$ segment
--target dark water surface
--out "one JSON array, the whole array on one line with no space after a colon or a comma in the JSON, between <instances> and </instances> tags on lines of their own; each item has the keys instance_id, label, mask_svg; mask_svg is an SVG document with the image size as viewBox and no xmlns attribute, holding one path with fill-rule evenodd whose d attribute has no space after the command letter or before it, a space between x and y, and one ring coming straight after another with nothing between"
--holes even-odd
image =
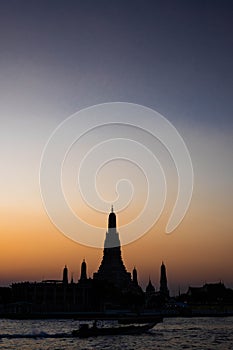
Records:
<instances>
[{"instance_id":1,"label":"dark water surface","mask_svg":"<svg viewBox=\"0 0 233 350\"><path fill-rule=\"evenodd\" d=\"M200 349L198 350L206 349L233 350L233 317L219 317L217 318L170 318L164 319L164 322L156 325L149 333L141 335L121 336L107 336L85 339L71 338L71 331L78 328L78 321L68 320L27 320L23 321L15 320L0 320L0 349L43 350L75 350L93 350L102 349L107 350L111 349L134 350L144 350L159 349L163 350L172 349Z\"/></svg>"}]
</instances>

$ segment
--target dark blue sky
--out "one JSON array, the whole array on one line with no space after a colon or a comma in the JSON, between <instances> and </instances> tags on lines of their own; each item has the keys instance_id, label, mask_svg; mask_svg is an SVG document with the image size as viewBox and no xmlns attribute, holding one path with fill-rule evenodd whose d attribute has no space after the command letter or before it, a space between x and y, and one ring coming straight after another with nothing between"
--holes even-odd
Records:
<instances>
[{"instance_id":1,"label":"dark blue sky","mask_svg":"<svg viewBox=\"0 0 233 350\"><path fill-rule=\"evenodd\" d=\"M54 104L61 113L59 120L74 112L81 107L109 101L128 101L150 106L166 116L171 121L176 120L224 129L232 127L233 101L232 97L233 83L233 1L218 0L160 1L70 1L52 0L40 1L26 0L16 1L0 1L0 56L2 108L14 99L14 107L23 112L27 102L46 115L48 111L55 115Z\"/></svg>"}]
</instances>

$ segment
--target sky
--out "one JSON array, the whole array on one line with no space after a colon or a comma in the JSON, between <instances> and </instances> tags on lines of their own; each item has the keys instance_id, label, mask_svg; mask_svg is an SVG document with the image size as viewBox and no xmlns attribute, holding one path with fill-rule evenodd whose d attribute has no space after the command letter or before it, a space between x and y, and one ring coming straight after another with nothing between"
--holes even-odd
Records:
<instances>
[{"instance_id":1,"label":"sky","mask_svg":"<svg viewBox=\"0 0 233 350\"><path fill-rule=\"evenodd\" d=\"M188 210L183 220L171 235L167 235L164 230L177 182L173 166L166 166L166 154L159 150L161 161L164 165L172 195L160 219L148 232L134 242L123 246L122 253L126 267L130 272L136 265L140 284L145 287L150 277L155 287L159 288L159 271L162 260L166 263L169 287L173 295L180 289L185 292L188 287L221 280L229 287L233 288L233 221L232 217L233 199L233 98L233 2L225 0L190 0L126 1L20 0L0 1L0 155L1 161L0 194L0 239L1 243L0 266L0 285L8 285L16 281L51 279L60 279L65 263L76 281L79 277L81 261L86 257L89 277L97 270L102 258L102 249L85 246L71 240L61 233L48 217L41 198L39 179L41 157L46 143L55 129L71 115L83 109L97 104L113 102L126 102L141 105L155 110L172 123L184 140L189 151L193 166L194 178L193 196ZM135 169L122 161L106 170L108 181L100 173L99 186L102 197L109 203L114 197L116 175L135 178ZM146 198L139 173L134 183L136 196L128 210L117 213L119 226L128 222L140 212ZM76 208L89 223L102 228L104 240L108 213L98 213L82 205L81 200L76 202ZM82 145L82 150L96 140L100 140L111 131L97 130L97 136L90 134L86 144ZM139 141L137 131L130 129L129 133ZM124 130L114 130L114 137L124 134ZM142 135L140 140L151 142L147 136ZM160 149L155 143L151 148ZM72 191L67 180L72 199Z\"/></svg>"}]
</instances>

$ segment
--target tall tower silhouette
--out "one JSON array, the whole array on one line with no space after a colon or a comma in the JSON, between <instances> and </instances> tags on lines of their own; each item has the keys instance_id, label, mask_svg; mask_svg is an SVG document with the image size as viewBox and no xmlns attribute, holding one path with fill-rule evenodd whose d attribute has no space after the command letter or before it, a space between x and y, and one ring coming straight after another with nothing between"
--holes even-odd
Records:
<instances>
[{"instance_id":1,"label":"tall tower silhouette","mask_svg":"<svg viewBox=\"0 0 233 350\"><path fill-rule=\"evenodd\" d=\"M135 286L138 286L137 273L137 271L135 267L134 266L133 273L133 282Z\"/></svg>"},{"instance_id":2,"label":"tall tower silhouette","mask_svg":"<svg viewBox=\"0 0 233 350\"><path fill-rule=\"evenodd\" d=\"M66 265L63 270L63 284L68 284L68 270Z\"/></svg>"},{"instance_id":3,"label":"tall tower silhouette","mask_svg":"<svg viewBox=\"0 0 233 350\"><path fill-rule=\"evenodd\" d=\"M108 219L108 231L106 232L106 236L104 244L104 248L103 257L100 267L99 266L98 272L94 273L93 278L99 280L107 281L113 284L118 287L127 286L131 281L131 273L127 272L122 259L121 253L121 249L119 237L116 226L116 216L114 212L112 206Z\"/></svg>"},{"instance_id":4,"label":"tall tower silhouette","mask_svg":"<svg viewBox=\"0 0 233 350\"><path fill-rule=\"evenodd\" d=\"M169 291L167 285L166 266L165 268L165 266L163 262L162 261L161 267L160 284L160 292L161 296L166 297L166 298L169 297Z\"/></svg>"},{"instance_id":5,"label":"tall tower silhouette","mask_svg":"<svg viewBox=\"0 0 233 350\"><path fill-rule=\"evenodd\" d=\"M81 270L80 281L84 281L87 280L87 268L86 263L84 258L83 261L81 265Z\"/></svg>"}]
</instances>

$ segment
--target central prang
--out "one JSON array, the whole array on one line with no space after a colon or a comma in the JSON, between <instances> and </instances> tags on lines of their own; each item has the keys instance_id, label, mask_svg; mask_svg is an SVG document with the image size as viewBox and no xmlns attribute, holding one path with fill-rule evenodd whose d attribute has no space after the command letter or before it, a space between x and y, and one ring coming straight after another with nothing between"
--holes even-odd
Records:
<instances>
[{"instance_id":1,"label":"central prang","mask_svg":"<svg viewBox=\"0 0 233 350\"><path fill-rule=\"evenodd\" d=\"M108 222L108 231L106 232L106 236L104 244L104 248L103 257L101 264L98 270L98 272L94 273L93 278L96 280L109 281L113 284L119 287L128 286L131 281L131 275L126 269L123 262L121 254L121 248L120 244L119 235L116 228L116 215L114 212L112 207L109 215Z\"/></svg>"}]
</instances>

